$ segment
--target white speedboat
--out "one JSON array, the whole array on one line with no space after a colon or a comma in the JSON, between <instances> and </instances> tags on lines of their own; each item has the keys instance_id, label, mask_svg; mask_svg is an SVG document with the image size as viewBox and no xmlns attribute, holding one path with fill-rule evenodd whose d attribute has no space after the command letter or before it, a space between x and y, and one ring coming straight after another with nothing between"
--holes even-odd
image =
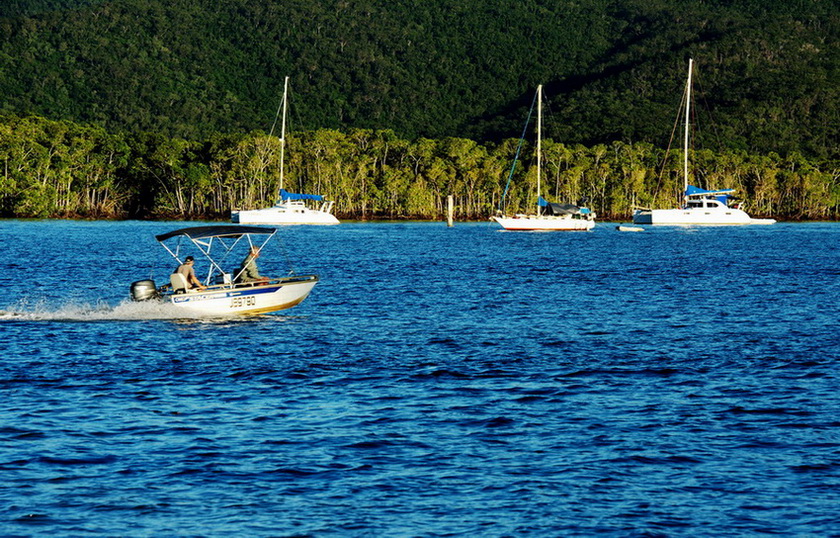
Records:
<instances>
[{"instance_id":1,"label":"white speedboat","mask_svg":"<svg viewBox=\"0 0 840 538\"><path fill-rule=\"evenodd\" d=\"M490 218L507 230L514 231L589 231L595 226L595 215L589 208L581 207L584 203L579 203L578 205L551 203L542 198L540 194L541 184L541 135L542 113L542 84L537 89L537 134L536 157L537 183L537 202L534 214L516 214L512 216L507 216L500 214Z\"/></svg>"},{"instance_id":2,"label":"white speedboat","mask_svg":"<svg viewBox=\"0 0 840 538\"><path fill-rule=\"evenodd\" d=\"M683 161L684 190L682 207L669 209L638 209L633 212L633 224L687 226L696 225L738 225L775 224L775 219L754 219L740 208L740 204L732 203L735 199L732 195L735 189L719 190L705 190L689 184L688 157L692 70L693 62L690 58L685 97L685 109Z\"/></svg>"},{"instance_id":3,"label":"white speedboat","mask_svg":"<svg viewBox=\"0 0 840 538\"><path fill-rule=\"evenodd\" d=\"M163 301L184 309L185 315L210 316L261 314L290 308L304 301L318 281L317 275L296 275L245 282L241 278L243 271L238 266L234 269L226 269L225 264L239 262L238 258L230 259L238 253L245 257L251 247L263 248L277 232L275 228L227 225L213 225L178 229L155 237L178 264L182 263L182 256L187 250L200 253L209 265L206 276L202 282L206 289L190 289L183 275L177 273L169 275L169 283L159 286L151 279L137 281L131 284L130 293L134 301ZM212 255L214 250L221 254Z\"/></svg>"},{"instance_id":4,"label":"white speedboat","mask_svg":"<svg viewBox=\"0 0 840 538\"><path fill-rule=\"evenodd\" d=\"M298 225L335 225L341 223L332 213L334 202L326 200L320 195L290 193L283 188L284 176L285 130L287 102L287 94L289 77L285 77L282 105L282 115L280 145L280 176L278 197L275 205L268 208L245 210L231 210L231 222L241 224ZM319 203L318 207L310 207L306 203ZM273 132L273 125L269 137Z\"/></svg>"}]
</instances>

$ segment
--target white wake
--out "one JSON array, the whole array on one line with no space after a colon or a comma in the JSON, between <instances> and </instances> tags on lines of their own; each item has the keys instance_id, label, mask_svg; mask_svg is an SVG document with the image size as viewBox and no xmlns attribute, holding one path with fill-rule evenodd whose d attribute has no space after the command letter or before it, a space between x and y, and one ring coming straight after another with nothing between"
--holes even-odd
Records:
<instances>
[{"instance_id":1,"label":"white wake","mask_svg":"<svg viewBox=\"0 0 840 538\"><path fill-rule=\"evenodd\" d=\"M24 300L0 310L0 321L56 321L79 322L152 320L202 320L206 321L223 320L251 320L266 319L279 320L290 319L296 316L265 315L249 316L234 315L222 317L217 314L205 316L192 312L185 314L185 310L167 302L153 301L136 302L127 299L114 306L103 301L92 304L71 302L63 304L57 304L42 300L32 302Z\"/></svg>"}]
</instances>

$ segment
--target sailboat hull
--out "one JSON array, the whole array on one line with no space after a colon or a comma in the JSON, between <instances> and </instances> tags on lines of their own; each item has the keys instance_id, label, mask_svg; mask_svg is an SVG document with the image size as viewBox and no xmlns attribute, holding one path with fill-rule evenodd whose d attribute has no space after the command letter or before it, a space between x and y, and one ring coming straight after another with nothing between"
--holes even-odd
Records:
<instances>
[{"instance_id":1,"label":"sailboat hull","mask_svg":"<svg viewBox=\"0 0 840 538\"><path fill-rule=\"evenodd\" d=\"M496 216L491 218L501 225L505 230L514 231L588 231L592 229L595 224L594 220L585 219L570 215L557 216L519 215L512 217L504 217Z\"/></svg>"},{"instance_id":2,"label":"sailboat hull","mask_svg":"<svg viewBox=\"0 0 840 538\"><path fill-rule=\"evenodd\" d=\"M341 222L330 212L312 209L301 203L293 202L285 202L269 208L253 210L240 210L231 212L231 221L235 223L244 224L298 225L336 225Z\"/></svg>"},{"instance_id":3,"label":"sailboat hull","mask_svg":"<svg viewBox=\"0 0 840 538\"><path fill-rule=\"evenodd\" d=\"M670 209L640 210L635 211L633 217L633 224L650 225L668 225L677 226L714 225L718 226L729 225L748 225L773 224L777 221L770 219L753 219L744 211L724 206L720 209L704 208Z\"/></svg>"}]
</instances>

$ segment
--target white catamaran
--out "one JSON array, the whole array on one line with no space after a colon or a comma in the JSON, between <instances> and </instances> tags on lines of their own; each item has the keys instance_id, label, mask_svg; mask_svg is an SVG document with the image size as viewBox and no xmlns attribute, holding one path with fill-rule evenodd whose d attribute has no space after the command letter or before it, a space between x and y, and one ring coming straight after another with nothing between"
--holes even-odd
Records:
<instances>
[{"instance_id":1,"label":"white catamaran","mask_svg":"<svg viewBox=\"0 0 840 538\"><path fill-rule=\"evenodd\" d=\"M552 203L546 201L541 195L541 160L542 84L537 87L537 134L536 157L537 183L537 199L536 210L534 214L516 214L512 216L497 215L490 218L502 226L505 230L516 231L584 231L591 230L595 224L595 214L588 208L577 205Z\"/></svg>"},{"instance_id":2,"label":"white catamaran","mask_svg":"<svg viewBox=\"0 0 840 538\"><path fill-rule=\"evenodd\" d=\"M286 123L287 95L289 77L285 77L282 106L280 165L280 184L277 201L274 206L268 208L251 210L232 210L231 215L231 222L240 224L307 225L333 225L341 223L332 213L334 202L326 200L320 195L290 193L283 188L284 172L285 127ZM320 206L316 208L308 206L307 203L320 202Z\"/></svg>"},{"instance_id":3,"label":"white catamaran","mask_svg":"<svg viewBox=\"0 0 840 538\"><path fill-rule=\"evenodd\" d=\"M210 266L201 286L191 287L183 274L176 272L169 276L169 283L159 287L150 279L133 282L130 288L130 297L135 301L164 301L183 309L185 316L215 316L261 314L291 308L304 300L319 281L317 275L293 275L277 278L267 277L251 280L244 278L246 267L226 268L226 264L236 264L239 260L230 258L237 253L245 255L254 249L261 250L276 233L276 228L228 225L212 225L181 229L155 236L157 240L180 265L185 249L202 254ZM222 253L212 257L213 249Z\"/></svg>"},{"instance_id":4,"label":"white catamaran","mask_svg":"<svg viewBox=\"0 0 840 538\"><path fill-rule=\"evenodd\" d=\"M688 157L691 92L691 84L693 60L690 59L685 95L685 121L684 126L683 169L684 183L683 206L675 209L637 209L633 215L633 224L682 226L689 225L733 225L772 224L777 222L773 219L752 219L737 203L729 204L735 199L732 195L735 189L717 190L705 190L689 184Z\"/></svg>"}]
</instances>

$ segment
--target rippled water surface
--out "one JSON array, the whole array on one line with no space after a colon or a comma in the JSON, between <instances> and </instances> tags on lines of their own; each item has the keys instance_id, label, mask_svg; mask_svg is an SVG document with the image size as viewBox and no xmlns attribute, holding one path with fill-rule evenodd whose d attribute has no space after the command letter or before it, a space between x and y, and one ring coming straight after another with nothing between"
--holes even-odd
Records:
<instances>
[{"instance_id":1,"label":"rippled water surface","mask_svg":"<svg viewBox=\"0 0 840 538\"><path fill-rule=\"evenodd\" d=\"M815 223L736 228L652 229L624 234L601 222L592 233L515 233L498 231L492 224L372 223L281 230L284 247L260 259L262 273L279 273L287 258L298 273L317 273L322 279L305 303L282 313L251 318L184 320L169 308L126 302L129 282L153 276L160 284L174 264L152 238L185 223L3 221L0 263L0 535L19 536L587 536L836 535L840 532L840 336L840 225Z\"/></svg>"}]
</instances>

